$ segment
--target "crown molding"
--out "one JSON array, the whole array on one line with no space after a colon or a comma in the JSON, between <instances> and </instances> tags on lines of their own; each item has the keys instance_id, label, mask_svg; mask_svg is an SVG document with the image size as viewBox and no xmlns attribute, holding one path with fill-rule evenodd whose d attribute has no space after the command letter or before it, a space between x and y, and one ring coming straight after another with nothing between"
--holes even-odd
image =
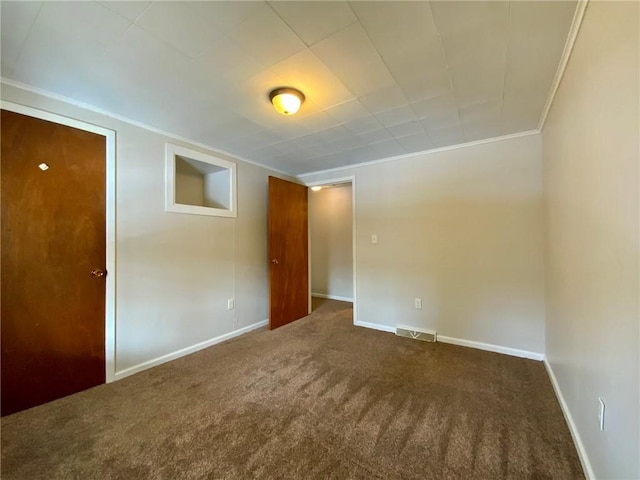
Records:
<instances>
[{"instance_id":1,"label":"crown molding","mask_svg":"<svg viewBox=\"0 0 640 480\"><path fill-rule=\"evenodd\" d=\"M541 132L537 129L522 132L479 140L453 145L395 156L338 167L310 172L296 175L298 179L302 179L306 177L315 175L341 171L393 161L413 158L418 156L427 155L453 150L502 141L538 134Z\"/></svg>"},{"instance_id":2,"label":"crown molding","mask_svg":"<svg viewBox=\"0 0 640 480\"><path fill-rule=\"evenodd\" d=\"M213 153L228 157L234 160L240 161L290 177L295 176L290 173L280 170L252 160L247 159L204 143L173 133L161 129L99 107L62 95L37 87L3 77L0 77L0 83L9 86L58 101L111 118L164 136L182 142L201 148Z\"/></svg>"},{"instance_id":3,"label":"crown molding","mask_svg":"<svg viewBox=\"0 0 640 480\"><path fill-rule=\"evenodd\" d=\"M538 130L542 132L547 118L552 106L559 87L563 77L572 52L580 29L589 0L578 0L578 4L576 8L565 46L548 96L544 107L541 116L538 126Z\"/></svg>"}]
</instances>

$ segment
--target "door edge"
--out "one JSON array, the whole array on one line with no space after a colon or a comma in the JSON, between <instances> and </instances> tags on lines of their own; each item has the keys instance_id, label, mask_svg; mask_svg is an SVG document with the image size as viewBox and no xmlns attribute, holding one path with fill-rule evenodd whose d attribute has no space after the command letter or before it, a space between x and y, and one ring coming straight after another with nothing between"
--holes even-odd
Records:
<instances>
[{"instance_id":1,"label":"door edge","mask_svg":"<svg viewBox=\"0 0 640 480\"><path fill-rule=\"evenodd\" d=\"M33 107L4 100L0 100L0 108L6 110L97 134L105 137L106 147L105 170L106 218L106 267L107 273L105 291L105 383L110 383L115 380L116 308L116 194L116 131L76 119Z\"/></svg>"}]
</instances>

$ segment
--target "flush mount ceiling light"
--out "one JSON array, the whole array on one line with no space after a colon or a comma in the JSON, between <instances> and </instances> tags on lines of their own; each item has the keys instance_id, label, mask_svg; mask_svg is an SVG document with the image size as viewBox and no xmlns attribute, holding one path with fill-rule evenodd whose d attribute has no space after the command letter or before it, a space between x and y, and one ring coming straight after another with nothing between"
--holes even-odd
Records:
<instances>
[{"instance_id":1,"label":"flush mount ceiling light","mask_svg":"<svg viewBox=\"0 0 640 480\"><path fill-rule=\"evenodd\" d=\"M305 99L305 97L303 93L296 89L287 87L288 88L278 88L271 91L269 97L276 111L284 115L291 115L296 113Z\"/></svg>"},{"instance_id":2,"label":"flush mount ceiling light","mask_svg":"<svg viewBox=\"0 0 640 480\"><path fill-rule=\"evenodd\" d=\"M322 186L312 186L311 189L312 191L316 192L322 190Z\"/></svg>"}]
</instances>

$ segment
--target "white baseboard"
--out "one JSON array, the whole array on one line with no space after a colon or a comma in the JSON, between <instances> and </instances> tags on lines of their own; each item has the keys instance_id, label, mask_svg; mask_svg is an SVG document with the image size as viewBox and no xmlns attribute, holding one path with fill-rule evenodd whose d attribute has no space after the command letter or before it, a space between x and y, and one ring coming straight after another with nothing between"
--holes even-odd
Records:
<instances>
[{"instance_id":1,"label":"white baseboard","mask_svg":"<svg viewBox=\"0 0 640 480\"><path fill-rule=\"evenodd\" d=\"M550 379L557 398L560 404L564 416L567 423L579 456L580 461L582 465L586 480L595 480L596 478L590 463L587 453L569 409L563 396L553 370L546 357L545 357L543 361Z\"/></svg>"},{"instance_id":2,"label":"white baseboard","mask_svg":"<svg viewBox=\"0 0 640 480\"><path fill-rule=\"evenodd\" d=\"M392 326L390 326L378 324L366 322L354 321L354 325L357 326L368 328L391 333L395 333L396 332L396 328Z\"/></svg>"},{"instance_id":3,"label":"white baseboard","mask_svg":"<svg viewBox=\"0 0 640 480\"><path fill-rule=\"evenodd\" d=\"M353 302L353 298L327 294L317 293L312 292L311 295L312 297L316 297L320 298L329 299L348 302Z\"/></svg>"},{"instance_id":4,"label":"white baseboard","mask_svg":"<svg viewBox=\"0 0 640 480\"><path fill-rule=\"evenodd\" d=\"M199 343L142 363L125 369L115 373L114 380L118 380L159 365L196 352L203 349L241 335L251 331L268 325L269 320L264 320L259 322Z\"/></svg>"},{"instance_id":5,"label":"white baseboard","mask_svg":"<svg viewBox=\"0 0 640 480\"><path fill-rule=\"evenodd\" d=\"M544 354L540 353L506 347L450 337L438 335L437 336L437 342L446 343L489 351L519 357L541 361L544 360ZM354 321L354 325L386 332L396 333L396 327L366 322ZM408 329L419 330L412 327L403 327ZM425 332L434 333L433 331L425 330Z\"/></svg>"},{"instance_id":6,"label":"white baseboard","mask_svg":"<svg viewBox=\"0 0 640 480\"><path fill-rule=\"evenodd\" d=\"M438 342L473 348L488 351L524 358L540 361L544 360L544 354L502 346L467 340L451 337L438 335L437 340Z\"/></svg>"}]
</instances>

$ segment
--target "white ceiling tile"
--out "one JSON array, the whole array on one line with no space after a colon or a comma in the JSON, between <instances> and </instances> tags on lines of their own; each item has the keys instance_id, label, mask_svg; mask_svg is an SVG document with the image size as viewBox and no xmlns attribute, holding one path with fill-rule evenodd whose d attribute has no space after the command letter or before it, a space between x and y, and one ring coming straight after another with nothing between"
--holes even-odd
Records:
<instances>
[{"instance_id":1,"label":"white ceiling tile","mask_svg":"<svg viewBox=\"0 0 640 480\"><path fill-rule=\"evenodd\" d=\"M501 136L501 123L500 118L496 120L477 122L468 122L462 125L465 138L469 141L473 141Z\"/></svg>"},{"instance_id":2,"label":"white ceiling tile","mask_svg":"<svg viewBox=\"0 0 640 480\"><path fill-rule=\"evenodd\" d=\"M307 49L282 61L270 68L287 82L286 86L290 86L298 89L303 92L307 99L321 108L327 108L354 99L353 95L344 85L311 51ZM273 85L277 87L286 85Z\"/></svg>"},{"instance_id":3,"label":"white ceiling tile","mask_svg":"<svg viewBox=\"0 0 640 480\"><path fill-rule=\"evenodd\" d=\"M382 55L386 56L405 49L426 46L438 35L433 20L430 7L428 2L399 2L353 1L351 5L371 40Z\"/></svg>"},{"instance_id":4,"label":"white ceiling tile","mask_svg":"<svg viewBox=\"0 0 640 480\"><path fill-rule=\"evenodd\" d=\"M394 85L394 80L380 56L359 23L356 23L313 45L311 49L329 68L333 70L351 92L358 96L366 94L376 90Z\"/></svg>"},{"instance_id":5,"label":"white ceiling tile","mask_svg":"<svg viewBox=\"0 0 640 480\"><path fill-rule=\"evenodd\" d=\"M511 5L510 28L510 44L507 61L507 69L505 82L502 130L504 134L530 130L536 128L562 53L564 44L576 7L576 2L516 2Z\"/></svg>"},{"instance_id":6,"label":"white ceiling tile","mask_svg":"<svg viewBox=\"0 0 640 480\"><path fill-rule=\"evenodd\" d=\"M339 122L329 115L324 111L318 111L311 115L301 118L301 123L307 128L311 131L316 131L325 130L339 125L342 122Z\"/></svg>"},{"instance_id":7,"label":"white ceiling tile","mask_svg":"<svg viewBox=\"0 0 640 480\"><path fill-rule=\"evenodd\" d=\"M151 3L150 1L102 1L101 4L110 10L122 16L133 23Z\"/></svg>"},{"instance_id":8,"label":"white ceiling tile","mask_svg":"<svg viewBox=\"0 0 640 480\"><path fill-rule=\"evenodd\" d=\"M266 3L262 1L241 1L188 1L189 8L193 9L202 20L211 25L216 29L225 32L229 32L238 25L253 14L266 7Z\"/></svg>"},{"instance_id":9,"label":"white ceiling tile","mask_svg":"<svg viewBox=\"0 0 640 480\"><path fill-rule=\"evenodd\" d=\"M221 32L207 24L197 13L189 7L187 2L166 2L154 2L136 19L136 24L185 54L195 58L206 52L211 44L215 43Z\"/></svg>"},{"instance_id":10,"label":"white ceiling tile","mask_svg":"<svg viewBox=\"0 0 640 480\"><path fill-rule=\"evenodd\" d=\"M274 132L266 130L258 129L256 133L241 137L237 141L237 146L250 150L254 150L258 149L281 142L282 138Z\"/></svg>"},{"instance_id":11,"label":"white ceiling tile","mask_svg":"<svg viewBox=\"0 0 640 480\"><path fill-rule=\"evenodd\" d=\"M316 150L315 156L318 157L324 156L344 151L345 149L342 145L346 143L352 144L354 142L347 142L347 138L337 142L324 143L316 147L315 152ZM359 142L358 144L354 146L360 146Z\"/></svg>"},{"instance_id":12,"label":"white ceiling tile","mask_svg":"<svg viewBox=\"0 0 640 480\"><path fill-rule=\"evenodd\" d=\"M282 118L272 127L278 134L288 141L301 137L308 134L309 130L299 123L294 121L288 121L287 122L288 118L278 114Z\"/></svg>"},{"instance_id":13,"label":"white ceiling tile","mask_svg":"<svg viewBox=\"0 0 640 480\"><path fill-rule=\"evenodd\" d=\"M417 121L412 121L403 123L389 127L387 127L388 132L396 139L409 136L416 136L425 135L425 131L421 124Z\"/></svg>"},{"instance_id":14,"label":"white ceiling tile","mask_svg":"<svg viewBox=\"0 0 640 480\"><path fill-rule=\"evenodd\" d=\"M409 102L414 102L447 94L453 91L453 84L448 70L437 70L432 70L417 74L414 76L403 76L398 78L397 82Z\"/></svg>"},{"instance_id":15,"label":"white ceiling tile","mask_svg":"<svg viewBox=\"0 0 640 480\"><path fill-rule=\"evenodd\" d=\"M306 136L313 142L317 142L317 144L329 143L341 140L342 139L351 137L351 133L346 129L342 126L336 126L328 129L314 132Z\"/></svg>"},{"instance_id":16,"label":"white ceiling tile","mask_svg":"<svg viewBox=\"0 0 640 480\"><path fill-rule=\"evenodd\" d=\"M451 1L435 1L429 2L436 27L440 35L452 37L456 35L460 36L472 31L485 31L496 27L501 28L503 24L504 17L509 15L509 8L515 2L483 0L476 1L463 1L459 2Z\"/></svg>"},{"instance_id":17,"label":"white ceiling tile","mask_svg":"<svg viewBox=\"0 0 640 480\"><path fill-rule=\"evenodd\" d=\"M494 62L497 61L495 57L503 61L506 57L508 38L508 17L506 14L500 28L488 30L483 29L468 35L448 37L442 37L442 43L446 57L447 65L452 68L466 65L470 61L480 62L489 60ZM469 40L473 37L473 41Z\"/></svg>"},{"instance_id":18,"label":"white ceiling tile","mask_svg":"<svg viewBox=\"0 0 640 480\"><path fill-rule=\"evenodd\" d=\"M266 66L271 66L305 49L305 45L277 14L267 5L251 13L251 15L229 32L229 37L242 47L247 49L248 53Z\"/></svg>"},{"instance_id":19,"label":"white ceiling tile","mask_svg":"<svg viewBox=\"0 0 640 480\"><path fill-rule=\"evenodd\" d=\"M241 48L234 42L225 36L221 35L208 45L205 53L197 59L199 66L211 81L213 85L223 84L227 83L231 86L237 85L238 82L243 82L248 78L253 76L264 70L264 66L254 58L246 53L246 50Z\"/></svg>"},{"instance_id":20,"label":"white ceiling tile","mask_svg":"<svg viewBox=\"0 0 640 480\"><path fill-rule=\"evenodd\" d=\"M417 118L415 114L409 105L405 105L400 107L395 108L378 113L374 115L375 117L383 126L388 127L412 121Z\"/></svg>"},{"instance_id":21,"label":"white ceiling tile","mask_svg":"<svg viewBox=\"0 0 640 480\"><path fill-rule=\"evenodd\" d=\"M171 102L185 103L190 98L201 100L213 98L216 92L209 88L209 84L200 69L196 69L192 59L160 41L150 33L135 25L131 25L123 37L109 44L104 53L103 58L99 59L102 74L116 85L131 85L155 94L158 103L168 109Z\"/></svg>"},{"instance_id":22,"label":"white ceiling tile","mask_svg":"<svg viewBox=\"0 0 640 480\"><path fill-rule=\"evenodd\" d=\"M369 94L361 97L360 98L361 103L373 114L401 106L407 105L408 103L401 89L397 86L393 86Z\"/></svg>"},{"instance_id":23,"label":"white ceiling tile","mask_svg":"<svg viewBox=\"0 0 640 480\"><path fill-rule=\"evenodd\" d=\"M357 21L353 12L346 2L307 1L303 2L295 1L274 1L269 4L307 45L311 45L323 39L349 25Z\"/></svg>"},{"instance_id":24,"label":"white ceiling tile","mask_svg":"<svg viewBox=\"0 0 640 480\"><path fill-rule=\"evenodd\" d=\"M52 34L80 42L84 48L88 50L93 47L106 47L123 36L131 24L128 20L95 2L45 2L34 25L33 30L48 29Z\"/></svg>"},{"instance_id":25,"label":"white ceiling tile","mask_svg":"<svg viewBox=\"0 0 640 480\"><path fill-rule=\"evenodd\" d=\"M380 59L374 62L365 64L354 64L351 68L341 71L340 76L343 82L355 96L359 96L364 95L396 84L388 69Z\"/></svg>"},{"instance_id":26,"label":"white ceiling tile","mask_svg":"<svg viewBox=\"0 0 640 480\"><path fill-rule=\"evenodd\" d=\"M460 119L460 123L467 140L470 141L486 138L501 136L502 99L496 100L469 106L459 110Z\"/></svg>"},{"instance_id":27,"label":"white ceiling tile","mask_svg":"<svg viewBox=\"0 0 640 480\"><path fill-rule=\"evenodd\" d=\"M459 109L460 120L462 124L469 123L491 122L495 120L501 121L502 101L500 98L492 101L488 101L472 105Z\"/></svg>"},{"instance_id":28,"label":"white ceiling tile","mask_svg":"<svg viewBox=\"0 0 640 480\"><path fill-rule=\"evenodd\" d=\"M433 36L426 45L410 45L383 55L383 59L395 77L405 75L412 76L419 73L427 73L434 69L446 70L447 66L447 61L445 57L443 47L438 36Z\"/></svg>"},{"instance_id":29,"label":"white ceiling tile","mask_svg":"<svg viewBox=\"0 0 640 480\"><path fill-rule=\"evenodd\" d=\"M464 136L464 133L460 126L454 125L445 127L428 129L427 133L435 147L440 147L464 143L467 141Z\"/></svg>"},{"instance_id":30,"label":"white ceiling tile","mask_svg":"<svg viewBox=\"0 0 640 480\"><path fill-rule=\"evenodd\" d=\"M508 37L509 3L505 2L477 1L479 2L434 2L432 6L435 21L440 33L458 105L464 106L491 98L502 96L506 66Z\"/></svg>"},{"instance_id":31,"label":"white ceiling tile","mask_svg":"<svg viewBox=\"0 0 640 480\"><path fill-rule=\"evenodd\" d=\"M96 68L96 62L90 51L77 42L67 42L57 33L45 28L40 28L31 34L25 44L14 72L13 78L24 83L33 85L37 83L41 87L74 98L81 96L84 101L88 100L85 95L91 92L92 81L97 77L94 73ZM52 62L56 68L44 68L45 62ZM77 78L83 80L76 83Z\"/></svg>"},{"instance_id":32,"label":"white ceiling tile","mask_svg":"<svg viewBox=\"0 0 640 480\"><path fill-rule=\"evenodd\" d=\"M411 153L416 152L423 151L435 148L431 140L425 132L408 136L397 138L398 143L402 145L407 152Z\"/></svg>"},{"instance_id":33,"label":"white ceiling tile","mask_svg":"<svg viewBox=\"0 0 640 480\"><path fill-rule=\"evenodd\" d=\"M353 64L366 64L379 61L381 57L371 42L360 24L356 23L337 32L312 46L311 50L333 70L338 72L352 68Z\"/></svg>"},{"instance_id":34,"label":"white ceiling tile","mask_svg":"<svg viewBox=\"0 0 640 480\"><path fill-rule=\"evenodd\" d=\"M500 65L495 64L495 68L491 68L491 62L487 61L486 63L478 62L474 62L464 66L461 66L451 71L453 84L457 106L464 107L501 97L503 94L504 84L505 66L504 62L500 62Z\"/></svg>"},{"instance_id":35,"label":"white ceiling tile","mask_svg":"<svg viewBox=\"0 0 640 480\"><path fill-rule=\"evenodd\" d=\"M457 109L456 102L453 94L449 92L441 95L416 102L411 104L411 107L418 118L424 118L441 116L445 112L449 112Z\"/></svg>"},{"instance_id":36,"label":"white ceiling tile","mask_svg":"<svg viewBox=\"0 0 640 480\"><path fill-rule=\"evenodd\" d=\"M358 140L364 144L368 144L375 143L392 139L391 135L386 129L382 128L383 129L379 129L363 133L357 135Z\"/></svg>"},{"instance_id":37,"label":"white ceiling tile","mask_svg":"<svg viewBox=\"0 0 640 480\"><path fill-rule=\"evenodd\" d=\"M359 134L368 132L382 128L381 124L372 116L369 116L360 118L344 123L344 127L351 132L355 134Z\"/></svg>"},{"instance_id":38,"label":"white ceiling tile","mask_svg":"<svg viewBox=\"0 0 640 480\"><path fill-rule=\"evenodd\" d=\"M404 154L406 151L395 139L383 140L385 141L370 144L351 150L347 152L349 159L356 162L370 161Z\"/></svg>"},{"instance_id":39,"label":"white ceiling tile","mask_svg":"<svg viewBox=\"0 0 640 480\"><path fill-rule=\"evenodd\" d=\"M9 77L11 74L33 24L42 6L42 2L10 2L4 1L0 3L1 37L1 48L2 76Z\"/></svg>"},{"instance_id":40,"label":"white ceiling tile","mask_svg":"<svg viewBox=\"0 0 640 480\"><path fill-rule=\"evenodd\" d=\"M407 49L399 50L384 58L385 63L396 82L403 90L408 100L413 101L431 97L451 89L451 81L444 53L438 36L427 46L412 50Z\"/></svg>"},{"instance_id":41,"label":"white ceiling tile","mask_svg":"<svg viewBox=\"0 0 640 480\"><path fill-rule=\"evenodd\" d=\"M341 123L344 123L361 118L371 116L370 112L361 104L359 100L355 99L327 108L325 112Z\"/></svg>"},{"instance_id":42,"label":"white ceiling tile","mask_svg":"<svg viewBox=\"0 0 640 480\"><path fill-rule=\"evenodd\" d=\"M337 141L328 144L335 152L340 151L349 150L363 145L363 140L356 135L352 135L348 137L345 137Z\"/></svg>"},{"instance_id":43,"label":"white ceiling tile","mask_svg":"<svg viewBox=\"0 0 640 480\"><path fill-rule=\"evenodd\" d=\"M443 110L431 116L423 118L419 120L420 123L426 131L430 132L434 129L437 130L452 127L460 127L460 122L459 115L457 110L453 109L454 110Z\"/></svg>"}]
</instances>

